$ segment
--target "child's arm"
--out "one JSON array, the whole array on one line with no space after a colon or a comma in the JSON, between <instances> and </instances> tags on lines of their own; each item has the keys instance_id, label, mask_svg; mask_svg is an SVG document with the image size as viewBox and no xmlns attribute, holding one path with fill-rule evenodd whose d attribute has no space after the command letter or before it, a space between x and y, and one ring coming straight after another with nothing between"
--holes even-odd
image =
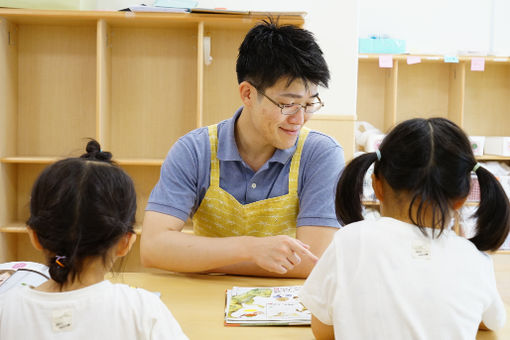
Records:
<instances>
[{"instance_id":1,"label":"child's arm","mask_svg":"<svg viewBox=\"0 0 510 340\"><path fill-rule=\"evenodd\" d=\"M334 328L332 325L328 325L323 323L318 319L314 316L312 314L311 325L312 331L314 335L317 340L333 340L335 339L334 334Z\"/></svg>"}]
</instances>

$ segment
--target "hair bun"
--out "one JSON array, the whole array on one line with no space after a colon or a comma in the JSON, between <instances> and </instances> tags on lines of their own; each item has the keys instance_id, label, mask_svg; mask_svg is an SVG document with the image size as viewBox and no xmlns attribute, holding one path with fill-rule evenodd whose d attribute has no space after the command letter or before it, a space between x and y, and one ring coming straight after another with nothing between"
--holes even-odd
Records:
<instances>
[{"instance_id":1,"label":"hair bun","mask_svg":"<svg viewBox=\"0 0 510 340\"><path fill-rule=\"evenodd\" d=\"M106 151L102 151L100 145L96 140L92 139L87 144L86 149L86 153L81 156L80 158L84 158L85 159L103 161L107 162L111 162L112 156L111 152Z\"/></svg>"}]
</instances>

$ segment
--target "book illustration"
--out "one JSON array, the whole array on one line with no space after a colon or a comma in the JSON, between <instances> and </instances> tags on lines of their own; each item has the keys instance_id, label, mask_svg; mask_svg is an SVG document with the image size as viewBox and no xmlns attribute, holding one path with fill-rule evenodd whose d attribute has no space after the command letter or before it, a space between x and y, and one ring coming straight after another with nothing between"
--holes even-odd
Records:
<instances>
[{"instance_id":1,"label":"book illustration","mask_svg":"<svg viewBox=\"0 0 510 340\"><path fill-rule=\"evenodd\" d=\"M37 287L38 286L49 279L49 274L48 267L43 264L32 262L9 262L0 264L0 295L13 287L21 285L25 285Z\"/></svg>"},{"instance_id":2,"label":"book illustration","mask_svg":"<svg viewBox=\"0 0 510 340\"><path fill-rule=\"evenodd\" d=\"M302 286L288 286L286 287L233 287L233 289L227 291L227 300L225 314L225 325L232 325L241 324L246 325L306 325L310 324L311 314L301 303L297 294Z\"/></svg>"}]
</instances>

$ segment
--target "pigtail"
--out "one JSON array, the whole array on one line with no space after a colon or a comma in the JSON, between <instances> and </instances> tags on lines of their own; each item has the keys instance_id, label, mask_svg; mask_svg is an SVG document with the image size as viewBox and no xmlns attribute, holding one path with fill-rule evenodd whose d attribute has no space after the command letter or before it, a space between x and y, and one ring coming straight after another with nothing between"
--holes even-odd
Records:
<instances>
[{"instance_id":1,"label":"pigtail","mask_svg":"<svg viewBox=\"0 0 510 340\"><path fill-rule=\"evenodd\" d=\"M58 283L62 285L68 280L68 276L71 271L72 263L67 256L56 255L49 260L49 273L52 279Z\"/></svg>"},{"instance_id":2,"label":"pigtail","mask_svg":"<svg viewBox=\"0 0 510 340\"><path fill-rule=\"evenodd\" d=\"M363 183L365 175L369 168L377 159L376 153L367 153L354 158L343 170L337 184L336 190L335 209L338 220L344 225L363 220L362 211L362 205Z\"/></svg>"},{"instance_id":3,"label":"pigtail","mask_svg":"<svg viewBox=\"0 0 510 340\"><path fill-rule=\"evenodd\" d=\"M480 203L474 215L477 219L476 231L476 235L470 239L480 251L495 251L502 245L510 231L510 207L509 200L499 182L489 171L480 166L476 171L480 188Z\"/></svg>"}]
</instances>

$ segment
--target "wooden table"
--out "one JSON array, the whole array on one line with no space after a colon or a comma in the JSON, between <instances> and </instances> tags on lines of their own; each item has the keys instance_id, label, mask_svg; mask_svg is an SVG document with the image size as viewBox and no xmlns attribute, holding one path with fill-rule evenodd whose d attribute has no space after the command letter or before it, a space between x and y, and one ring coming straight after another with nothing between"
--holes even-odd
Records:
<instances>
[{"instance_id":1,"label":"wooden table","mask_svg":"<svg viewBox=\"0 0 510 340\"><path fill-rule=\"evenodd\" d=\"M225 291L235 286L253 286L258 287L292 285L302 285L305 280L297 279L279 279L218 275L183 274L169 273L160 274L144 273L120 273L111 278L112 282L120 282L152 291L161 293L161 298L178 321L186 335L192 340L198 339L245 340L295 339L314 339L311 329L307 326L245 327L224 327Z\"/></svg>"},{"instance_id":2,"label":"wooden table","mask_svg":"<svg viewBox=\"0 0 510 340\"><path fill-rule=\"evenodd\" d=\"M181 274L169 273L156 274L151 273L119 273L111 280L147 289L147 290L160 292L162 301L166 304L180 324L184 331L191 340L198 339L244 340L303 339L310 340L314 339L310 327L302 326L250 327L225 327L223 323L225 300L225 290L237 286L269 286L302 285L305 280L295 279L279 279L218 275ZM505 328L498 332L482 331L478 333L477 339L510 339L510 322L507 322ZM510 305L507 301L507 313L510 317Z\"/></svg>"}]
</instances>

